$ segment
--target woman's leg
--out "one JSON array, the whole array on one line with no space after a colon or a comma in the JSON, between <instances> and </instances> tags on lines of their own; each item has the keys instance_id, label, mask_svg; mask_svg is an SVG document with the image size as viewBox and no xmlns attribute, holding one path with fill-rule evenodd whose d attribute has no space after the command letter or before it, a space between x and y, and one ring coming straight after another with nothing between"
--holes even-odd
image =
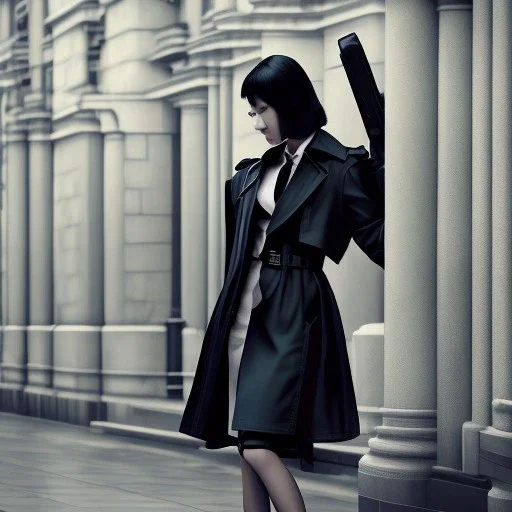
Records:
<instances>
[{"instance_id":1,"label":"woman's leg","mask_svg":"<svg viewBox=\"0 0 512 512\"><path fill-rule=\"evenodd\" d=\"M294 478L276 453L270 450L262 448L249 448L247 447L243 450L242 457L259 477L264 485L277 512L306 512L305 505L300 491ZM245 507L245 483L244 486L244 511L253 510Z\"/></svg>"},{"instance_id":2,"label":"woman's leg","mask_svg":"<svg viewBox=\"0 0 512 512\"><path fill-rule=\"evenodd\" d=\"M269 495L263 483L256 472L252 468L245 459L241 455L240 460L242 476L243 498L243 504L244 512L270 512L270 506Z\"/></svg>"}]
</instances>

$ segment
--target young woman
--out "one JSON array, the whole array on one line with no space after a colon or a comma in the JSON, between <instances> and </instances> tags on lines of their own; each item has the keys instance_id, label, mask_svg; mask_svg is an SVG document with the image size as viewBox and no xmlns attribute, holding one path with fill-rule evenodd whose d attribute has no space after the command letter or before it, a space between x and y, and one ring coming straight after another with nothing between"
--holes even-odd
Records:
<instances>
[{"instance_id":1,"label":"young woman","mask_svg":"<svg viewBox=\"0 0 512 512\"><path fill-rule=\"evenodd\" d=\"M342 322L333 292L322 269L325 255L338 264L352 238L375 263L384 267L384 214L371 160L364 148L347 148L322 129L327 119L310 80L300 65L288 56L275 55L262 60L244 80L240 95L248 100L254 126L272 146L260 158L245 159L236 166L237 173L226 184L226 262L225 281L206 332L193 384L180 427L181 432L206 441L207 449L237 444L240 453L244 511L249 512L269 512L271 499L278 512L293 512L306 510L301 493L281 458L299 458L303 469L313 464L313 443L343 441L359 436L359 423Z\"/></svg>"}]
</instances>

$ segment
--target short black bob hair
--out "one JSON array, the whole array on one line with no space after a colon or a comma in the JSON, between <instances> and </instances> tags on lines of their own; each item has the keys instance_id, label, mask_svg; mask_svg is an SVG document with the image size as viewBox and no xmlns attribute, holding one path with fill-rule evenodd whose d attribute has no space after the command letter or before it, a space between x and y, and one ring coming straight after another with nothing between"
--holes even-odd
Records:
<instances>
[{"instance_id":1,"label":"short black bob hair","mask_svg":"<svg viewBox=\"0 0 512 512\"><path fill-rule=\"evenodd\" d=\"M264 59L254 67L244 80L241 89L241 97L248 100L251 105L255 105L257 97L275 109L278 116L280 132L283 140L287 138L296 139L306 138L313 132L319 129L327 123L327 117L310 80L303 68L293 58L283 55L273 55Z\"/></svg>"}]
</instances>

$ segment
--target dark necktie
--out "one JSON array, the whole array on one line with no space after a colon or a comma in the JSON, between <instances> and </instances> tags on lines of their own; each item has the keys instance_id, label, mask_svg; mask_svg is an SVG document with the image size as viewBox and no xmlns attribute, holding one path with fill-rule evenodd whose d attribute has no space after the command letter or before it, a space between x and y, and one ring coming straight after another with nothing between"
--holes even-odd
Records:
<instances>
[{"instance_id":1,"label":"dark necktie","mask_svg":"<svg viewBox=\"0 0 512 512\"><path fill-rule=\"evenodd\" d=\"M291 171L293 163L292 158L285 153L286 162L281 168L279 172L274 191L274 198L276 203L281 196L285 188L289 178Z\"/></svg>"}]
</instances>

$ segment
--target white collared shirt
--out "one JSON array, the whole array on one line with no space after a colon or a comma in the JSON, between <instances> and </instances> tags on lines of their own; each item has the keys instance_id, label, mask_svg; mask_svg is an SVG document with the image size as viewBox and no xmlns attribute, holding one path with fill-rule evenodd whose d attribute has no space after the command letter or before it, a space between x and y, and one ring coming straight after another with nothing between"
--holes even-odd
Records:
<instances>
[{"instance_id":1,"label":"white collared shirt","mask_svg":"<svg viewBox=\"0 0 512 512\"><path fill-rule=\"evenodd\" d=\"M281 167L285 164L286 160L284 153L275 165L269 167L265 172L259 187L257 196L257 200L266 211L272 214L275 208L274 191L279 173ZM287 185L290 181L301 159L305 149L315 135L314 131L309 137L302 142L293 155L291 155L286 148L285 153L292 158L293 163Z\"/></svg>"}]
</instances>

